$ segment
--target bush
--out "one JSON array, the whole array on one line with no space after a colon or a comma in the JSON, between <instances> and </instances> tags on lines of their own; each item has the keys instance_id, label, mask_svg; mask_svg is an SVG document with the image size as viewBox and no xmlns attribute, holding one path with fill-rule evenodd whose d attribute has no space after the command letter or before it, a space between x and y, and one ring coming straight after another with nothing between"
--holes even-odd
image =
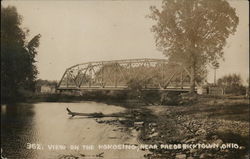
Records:
<instances>
[{"instance_id":1,"label":"bush","mask_svg":"<svg viewBox=\"0 0 250 159\"><path fill-rule=\"evenodd\" d=\"M162 105L179 105L181 101L181 97L179 92L166 92L162 94L161 97L160 101Z\"/></svg>"}]
</instances>

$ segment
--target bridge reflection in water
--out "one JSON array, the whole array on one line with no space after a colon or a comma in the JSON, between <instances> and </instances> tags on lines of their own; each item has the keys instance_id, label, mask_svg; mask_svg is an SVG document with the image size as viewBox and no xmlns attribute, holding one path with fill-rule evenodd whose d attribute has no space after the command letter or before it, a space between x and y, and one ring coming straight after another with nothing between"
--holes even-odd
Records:
<instances>
[{"instance_id":1,"label":"bridge reflection in water","mask_svg":"<svg viewBox=\"0 0 250 159\"><path fill-rule=\"evenodd\" d=\"M145 58L143 59L115 60L109 61L103 61L89 62L75 65L66 69L58 85L57 90L61 91L64 90L79 90L83 89L92 90L90 89L120 90L127 89L131 82L135 82L140 83L144 89L170 90L177 91L181 91L188 90L190 86L190 73L187 68L180 64L176 63L170 63L164 59L151 59Z\"/></svg>"}]
</instances>

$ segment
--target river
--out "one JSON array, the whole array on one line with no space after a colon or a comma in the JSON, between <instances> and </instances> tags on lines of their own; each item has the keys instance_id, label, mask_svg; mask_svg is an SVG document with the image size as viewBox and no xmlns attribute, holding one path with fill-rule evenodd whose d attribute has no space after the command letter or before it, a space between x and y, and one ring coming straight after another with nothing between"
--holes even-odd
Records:
<instances>
[{"instance_id":1,"label":"river","mask_svg":"<svg viewBox=\"0 0 250 159\"><path fill-rule=\"evenodd\" d=\"M121 125L115 125L95 122L98 119L85 117L75 117L71 118L66 111L67 107L73 111L77 112L88 113L101 112L104 114L116 113L125 111L125 108L113 105L107 105L102 103L92 102L66 103L50 103L45 102L41 103L30 104L24 103L16 105L1 105L1 147L4 157L19 159L25 158L26 159L58 159L62 158L69 159L69 158L73 159L78 157L78 159L92 158L123 159L143 158L144 153L143 151L134 149L133 145L139 145L137 138L138 133L135 130L130 132L128 131L123 131ZM113 146L107 149L107 145ZM109 118L105 118L105 120L109 120Z\"/></svg>"}]
</instances>

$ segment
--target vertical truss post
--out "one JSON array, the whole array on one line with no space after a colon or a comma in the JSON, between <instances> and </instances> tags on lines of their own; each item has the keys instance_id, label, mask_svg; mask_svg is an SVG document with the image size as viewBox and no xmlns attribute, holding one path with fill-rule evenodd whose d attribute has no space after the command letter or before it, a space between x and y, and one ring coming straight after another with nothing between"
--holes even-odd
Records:
<instances>
[{"instance_id":1,"label":"vertical truss post","mask_svg":"<svg viewBox=\"0 0 250 159\"><path fill-rule=\"evenodd\" d=\"M68 82L68 74L67 72L66 81L66 87L68 88L69 83Z\"/></svg>"},{"instance_id":2,"label":"vertical truss post","mask_svg":"<svg viewBox=\"0 0 250 159\"><path fill-rule=\"evenodd\" d=\"M115 88L117 88L117 79L118 67L118 63L116 63L115 66L115 74L114 72L115 79L114 77L115 81Z\"/></svg>"},{"instance_id":3,"label":"vertical truss post","mask_svg":"<svg viewBox=\"0 0 250 159\"><path fill-rule=\"evenodd\" d=\"M92 68L93 70L92 65L90 62L89 67L90 67L89 72L90 76L89 74L90 78L89 83L89 87L91 87L92 81Z\"/></svg>"},{"instance_id":4,"label":"vertical truss post","mask_svg":"<svg viewBox=\"0 0 250 159\"><path fill-rule=\"evenodd\" d=\"M82 71L83 74L80 80L78 88L79 87L80 88L84 79L86 82L86 76L87 68L85 68L84 74Z\"/></svg>"},{"instance_id":5,"label":"vertical truss post","mask_svg":"<svg viewBox=\"0 0 250 159\"><path fill-rule=\"evenodd\" d=\"M105 68L103 63L102 61L101 72L101 85L103 89L105 87L104 82L104 68Z\"/></svg>"}]
</instances>

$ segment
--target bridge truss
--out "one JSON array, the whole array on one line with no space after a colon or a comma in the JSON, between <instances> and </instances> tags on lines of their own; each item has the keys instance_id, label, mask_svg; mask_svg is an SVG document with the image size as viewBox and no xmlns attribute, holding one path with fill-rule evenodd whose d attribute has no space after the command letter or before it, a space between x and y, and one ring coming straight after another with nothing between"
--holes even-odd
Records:
<instances>
[{"instance_id":1,"label":"bridge truss","mask_svg":"<svg viewBox=\"0 0 250 159\"><path fill-rule=\"evenodd\" d=\"M145 89L184 89L190 87L190 74L188 70L183 66L179 64L175 63L170 63L164 59L151 59L146 58L142 59L117 60L109 61L105 61L89 62L75 65L66 69L58 85L57 90L68 90L91 89L127 89L134 83L141 85Z\"/></svg>"}]
</instances>

